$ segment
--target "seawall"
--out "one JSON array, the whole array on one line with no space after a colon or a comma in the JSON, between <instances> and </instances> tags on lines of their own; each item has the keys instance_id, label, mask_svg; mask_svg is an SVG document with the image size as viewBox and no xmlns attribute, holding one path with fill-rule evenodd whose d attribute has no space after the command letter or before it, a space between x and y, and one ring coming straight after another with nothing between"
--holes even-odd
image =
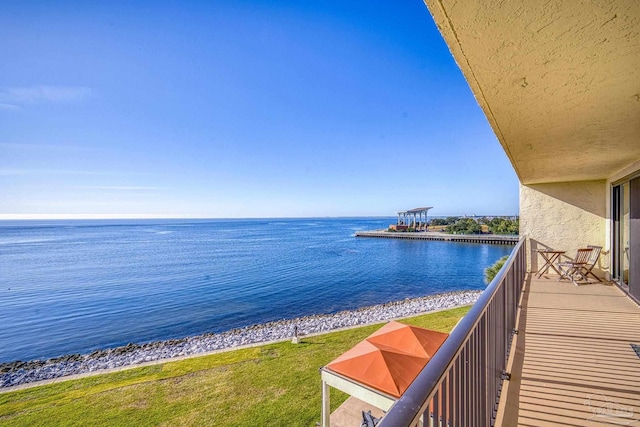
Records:
<instances>
[{"instance_id":1,"label":"seawall","mask_svg":"<svg viewBox=\"0 0 640 427\"><path fill-rule=\"evenodd\" d=\"M357 231L354 236L359 237L385 238L404 239L447 241L462 242L483 243L494 244L515 245L519 240L519 236L486 234L474 235L462 235L448 234L437 232L391 232L379 230L377 231Z\"/></svg>"}]
</instances>

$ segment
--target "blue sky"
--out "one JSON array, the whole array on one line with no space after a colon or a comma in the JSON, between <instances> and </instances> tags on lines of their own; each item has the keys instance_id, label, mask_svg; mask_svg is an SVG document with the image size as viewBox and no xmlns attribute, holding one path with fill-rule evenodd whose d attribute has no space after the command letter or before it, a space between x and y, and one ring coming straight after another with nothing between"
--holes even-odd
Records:
<instances>
[{"instance_id":1,"label":"blue sky","mask_svg":"<svg viewBox=\"0 0 640 427\"><path fill-rule=\"evenodd\" d=\"M25 217L30 215L85 216L269 217L392 215L397 211L425 205L434 207L432 215L483 214L516 214L518 209L518 182L512 168L421 0L380 2L306 1L73 2L3 2L0 23L0 218Z\"/></svg>"}]
</instances>

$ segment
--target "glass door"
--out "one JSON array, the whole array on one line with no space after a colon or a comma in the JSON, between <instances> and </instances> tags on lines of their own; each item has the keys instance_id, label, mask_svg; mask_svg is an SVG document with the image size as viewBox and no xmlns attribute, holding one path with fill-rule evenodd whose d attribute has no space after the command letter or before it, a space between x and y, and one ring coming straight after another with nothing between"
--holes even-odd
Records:
<instances>
[{"instance_id":1,"label":"glass door","mask_svg":"<svg viewBox=\"0 0 640 427\"><path fill-rule=\"evenodd\" d=\"M623 185L617 185L612 188L612 218L613 222L612 233L612 278L624 287L626 286L621 273L622 268L620 255L622 247L621 242L622 226L621 221L623 208L622 201Z\"/></svg>"},{"instance_id":2,"label":"glass door","mask_svg":"<svg viewBox=\"0 0 640 427\"><path fill-rule=\"evenodd\" d=\"M629 293L640 301L640 176L629 181L629 213L628 236L627 244L628 246L628 251L626 255L628 270L627 282L629 289Z\"/></svg>"},{"instance_id":3,"label":"glass door","mask_svg":"<svg viewBox=\"0 0 640 427\"><path fill-rule=\"evenodd\" d=\"M612 248L613 253L612 264L612 270L613 278L628 292L637 299L640 299L640 176L613 187L612 198L613 237Z\"/></svg>"}]
</instances>

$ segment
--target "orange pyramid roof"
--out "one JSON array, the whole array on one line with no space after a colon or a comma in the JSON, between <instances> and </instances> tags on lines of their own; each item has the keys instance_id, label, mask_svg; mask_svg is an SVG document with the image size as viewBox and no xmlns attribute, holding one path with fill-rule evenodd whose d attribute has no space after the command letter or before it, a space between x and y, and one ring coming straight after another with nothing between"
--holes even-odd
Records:
<instances>
[{"instance_id":1,"label":"orange pyramid roof","mask_svg":"<svg viewBox=\"0 0 640 427\"><path fill-rule=\"evenodd\" d=\"M414 380L433 355L446 339L448 334L408 325L392 321L346 352L327 365L328 369L375 389L395 397L399 398Z\"/></svg>"}]
</instances>

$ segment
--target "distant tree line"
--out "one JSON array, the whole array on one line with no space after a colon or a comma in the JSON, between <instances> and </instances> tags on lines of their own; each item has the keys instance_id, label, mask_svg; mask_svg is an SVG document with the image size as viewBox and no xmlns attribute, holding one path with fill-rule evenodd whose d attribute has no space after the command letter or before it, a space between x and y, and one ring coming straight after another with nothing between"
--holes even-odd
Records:
<instances>
[{"instance_id":1,"label":"distant tree line","mask_svg":"<svg viewBox=\"0 0 640 427\"><path fill-rule=\"evenodd\" d=\"M489 231L494 234L519 234L519 219L512 220L505 218L494 218L486 223L489 227Z\"/></svg>"},{"instance_id":2,"label":"distant tree line","mask_svg":"<svg viewBox=\"0 0 640 427\"><path fill-rule=\"evenodd\" d=\"M434 226L447 226L444 230L446 233L457 234L479 234L483 232L483 225L485 226L485 230L493 234L505 234L510 235L519 233L519 219L511 219L503 217L495 217L491 219L484 217L479 218L459 217L448 217L444 218L432 218L429 225Z\"/></svg>"},{"instance_id":3,"label":"distant tree line","mask_svg":"<svg viewBox=\"0 0 640 427\"><path fill-rule=\"evenodd\" d=\"M451 225L455 223L461 219L460 217L455 217L451 216L453 217L439 218L433 218L429 223L429 225L436 226L442 226Z\"/></svg>"},{"instance_id":4,"label":"distant tree line","mask_svg":"<svg viewBox=\"0 0 640 427\"><path fill-rule=\"evenodd\" d=\"M445 231L451 234L479 234L483 231L480 223L474 219L470 218L461 218L453 224L448 225Z\"/></svg>"}]
</instances>

